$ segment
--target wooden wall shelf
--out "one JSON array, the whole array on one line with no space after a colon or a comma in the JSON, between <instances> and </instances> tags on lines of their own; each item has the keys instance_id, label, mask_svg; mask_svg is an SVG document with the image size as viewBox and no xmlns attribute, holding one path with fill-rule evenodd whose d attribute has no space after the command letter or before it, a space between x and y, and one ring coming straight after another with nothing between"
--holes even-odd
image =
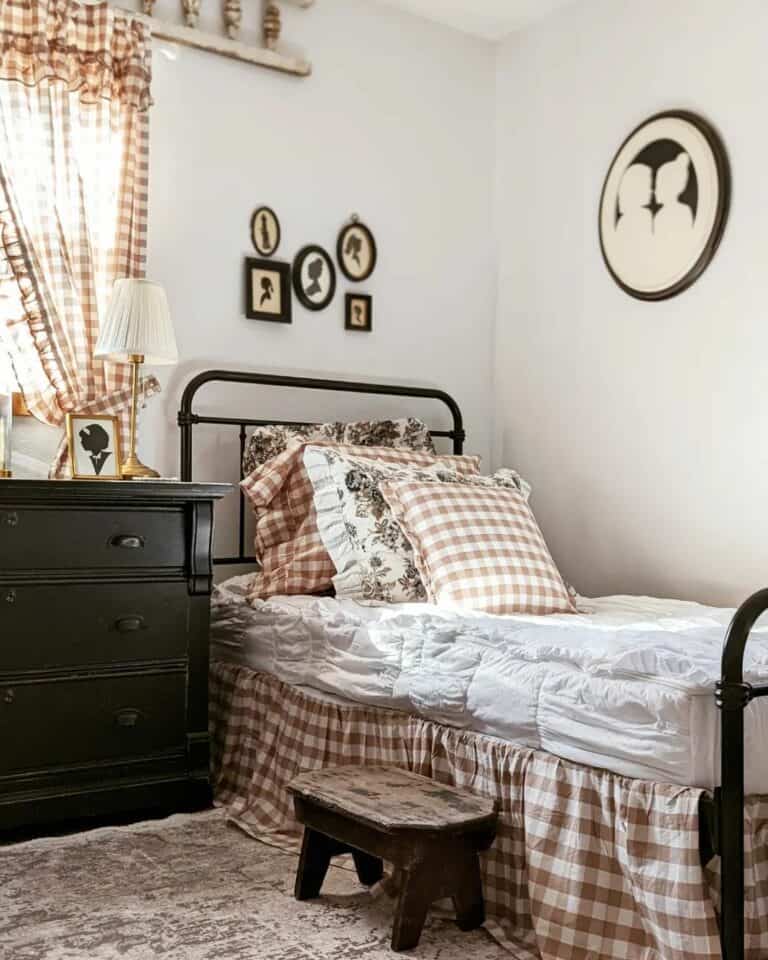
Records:
<instances>
[{"instance_id":1,"label":"wooden wall shelf","mask_svg":"<svg viewBox=\"0 0 768 960\"><path fill-rule=\"evenodd\" d=\"M166 23L155 18L138 15L149 25L153 36L159 39L180 44L300 77L306 77L311 74L312 68L309 62L299 58L288 57L272 50L185 26ZM310 5L305 1L302 6Z\"/></svg>"}]
</instances>

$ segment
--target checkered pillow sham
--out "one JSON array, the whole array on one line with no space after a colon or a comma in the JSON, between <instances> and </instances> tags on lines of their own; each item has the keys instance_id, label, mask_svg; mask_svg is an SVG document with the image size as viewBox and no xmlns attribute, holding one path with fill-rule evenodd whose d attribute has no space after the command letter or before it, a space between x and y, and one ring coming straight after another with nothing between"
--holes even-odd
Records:
<instances>
[{"instance_id":1,"label":"checkered pillow sham","mask_svg":"<svg viewBox=\"0 0 768 960\"><path fill-rule=\"evenodd\" d=\"M261 599L276 595L316 594L330 590L336 570L326 550L318 529L313 499L314 490L303 463L304 450L307 444L297 442L256 470L241 482L241 487L256 512L255 554L261 568L254 577L251 588L251 597ZM342 453L361 456L387 464L418 466L428 466L440 461L460 473L471 474L479 471L479 456L436 456L410 449L314 443L314 447L330 445Z\"/></svg>"},{"instance_id":2,"label":"checkered pillow sham","mask_svg":"<svg viewBox=\"0 0 768 960\"><path fill-rule=\"evenodd\" d=\"M431 602L496 614L524 613L538 615L576 612L534 517L523 496L517 490L482 486L394 480L381 483L381 492L414 549L414 559Z\"/></svg>"}]
</instances>

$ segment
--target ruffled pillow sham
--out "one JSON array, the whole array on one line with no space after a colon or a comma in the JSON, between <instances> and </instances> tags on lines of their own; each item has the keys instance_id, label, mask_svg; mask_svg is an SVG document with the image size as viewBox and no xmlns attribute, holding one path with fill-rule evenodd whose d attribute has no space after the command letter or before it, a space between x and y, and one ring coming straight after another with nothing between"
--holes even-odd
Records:
<instances>
[{"instance_id":1,"label":"ruffled pillow sham","mask_svg":"<svg viewBox=\"0 0 768 960\"><path fill-rule=\"evenodd\" d=\"M527 498L530 488L515 471L507 470L489 478L458 470L450 461L439 461L427 466L388 464L371 460L363 453L352 456L334 447L308 445L304 451L304 465L313 488L317 528L336 572L332 580L336 596L353 599L367 604L427 601L427 595L422 579L414 562L413 549L381 492L382 483L395 480L415 480L424 482L465 483L511 488Z\"/></svg>"},{"instance_id":2,"label":"ruffled pillow sham","mask_svg":"<svg viewBox=\"0 0 768 960\"><path fill-rule=\"evenodd\" d=\"M250 597L262 599L276 595L320 594L331 589L336 569L324 545L317 527L312 484L304 467L303 456L306 443L293 443L288 449L259 467L241 482L241 488L253 506L256 516L255 539L255 554L261 569L253 577ZM438 459L429 453L394 447L351 446L331 444L333 448L350 455L363 455L384 463L427 467L439 462L460 472L478 473L480 458L469 456L446 456Z\"/></svg>"}]
</instances>

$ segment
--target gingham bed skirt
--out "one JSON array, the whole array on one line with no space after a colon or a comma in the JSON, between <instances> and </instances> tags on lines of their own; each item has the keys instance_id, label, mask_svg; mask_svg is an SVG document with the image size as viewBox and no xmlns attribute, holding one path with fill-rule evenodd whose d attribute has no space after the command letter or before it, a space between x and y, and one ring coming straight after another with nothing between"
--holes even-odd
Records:
<instances>
[{"instance_id":1,"label":"gingham bed skirt","mask_svg":"<svg viewBox=\"0 0 768 960\"><path fill-rule=\"evenodd\" d=\"M482 859L488 930L522 960L702 960L721 957L717 921L717 859L705 870L698 855L700 789L628 779L475 733L462 731L392 710L337 704L317 699L270 676L225 663L211 665L211 716L215 797L233 819L257 835L297 829L286 785L300 771L341 764L389 764L403 767L498 800L502 806L497 840ZM768 957L768 798L751 798L746 806L747 856L746 899L748 960Z\"/></svg>"}]
</instances>

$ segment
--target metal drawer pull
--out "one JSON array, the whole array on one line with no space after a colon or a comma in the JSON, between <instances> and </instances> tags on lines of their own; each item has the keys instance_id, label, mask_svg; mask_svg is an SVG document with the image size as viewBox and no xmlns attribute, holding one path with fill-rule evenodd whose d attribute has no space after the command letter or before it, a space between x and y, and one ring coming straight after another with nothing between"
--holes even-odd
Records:
<instances>
[{"instance_id":1,"label":"metal drawer pull","mask_svg":"<svg viewBox=\"0 0 768 960\"><path fill-rule=\"evenodd\" d=\"M131 728L136 727L140 720L144 719L144 714L139 710L131 708L126 708L115 712L114 717L118 726L125 728Z\"/></svg>"},{"instance_id":2,"label":"metal drawer pull","mask_svg":"<svg viewBox=\"0 0 768 960\"><path fill-rule=\"evenodd\" d=\"M127 549L140 549L144 547L144 537L135 535L116 535L110 539L110 545L118 548Z\"/></svg>"},{"instance_id":3,"label":"metal drawer pull","mask_svg":"<svg viewBox=\"0 0 768 960\"><path fill-rule=\"evenodd\" d=\"M3 518L5 523L9 527L14 527L18 526L19 520L17 512L12 511L5 514Z\"/></svg>"},{"instance_id":4,"label":"metal drawer pull","mask_svg":"<svg viewBox=\"0 0 768 960\"><path fill-rule=\"evenodd\" d=\"M16 601L16 593L15 589L9 589L5 596L5 602L9 604L14 604Z\"/></svg>"},{"instance_id":5,"label":"metal drawer pull","mask_svg":"<svg viewBox=\"0 0 768 960\"><path fill-rule=\"evenodd\" d=\"M145 628L144 618L140 616L135 616L133 617L127 617L116 620L114 625L116 630L121 633L127 633L136 632Z\"/></svg>"},{"instance_id":6,"label":"metal drawer pull","mask_svg":"<svg viewBox=\"0 0 768 960\"><path fill-rule=\"evenodd\" d=\"M6 704L12 704L15 700L15 690L11 688L7 688L4 692L3 697L3 702Z\"/></svg>"}]
</instances>

